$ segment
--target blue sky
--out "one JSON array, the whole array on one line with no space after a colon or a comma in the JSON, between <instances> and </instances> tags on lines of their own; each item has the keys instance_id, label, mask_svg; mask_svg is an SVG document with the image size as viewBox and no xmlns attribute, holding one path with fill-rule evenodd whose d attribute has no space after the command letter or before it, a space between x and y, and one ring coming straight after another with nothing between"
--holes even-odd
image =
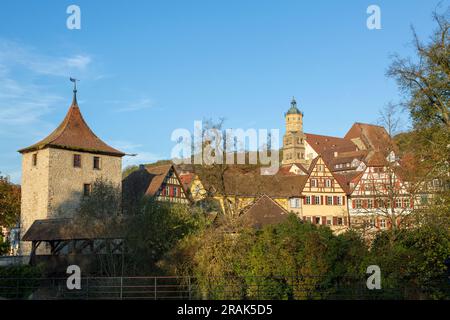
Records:
<instances>
[{"instance_id":1,"label":"blue sky","mask_svg":"<svg viewBox=\"0 0 450 320\"><path fill-rule=\"evenodd\" d=\"M10 175L14 182L20 182L20 156L16 151L33 143L50 133L62 120L71 101L72 89L69 76L79 77L79 103L84 116L96 134L115 147L139 156L124 158L124 165L169 158L174 144L169 138L175 128L193 129L194 120L224 117L228 128L284 128L283 114L288 108L291 97L296 96L300 109L305 113L304 126L306 132L342 136L355 121L375 123L378 117L378 110L389 102L398 102L401 97L394 82L385 76L391 54L398 53L404 57L412 54L410 25L414 25L422 38L427 39L434 27L430 14L440 2L443 7L449 2L428 0L364 1L236 1L202 0L156 1L8 1L2 1L0 13L0 172ZM381 7L382 30L368 30L366 26L367 8L371 3ZM66 29L66 7L76 3L81 9L81 30Z\"/></svg>"}]
</instances>

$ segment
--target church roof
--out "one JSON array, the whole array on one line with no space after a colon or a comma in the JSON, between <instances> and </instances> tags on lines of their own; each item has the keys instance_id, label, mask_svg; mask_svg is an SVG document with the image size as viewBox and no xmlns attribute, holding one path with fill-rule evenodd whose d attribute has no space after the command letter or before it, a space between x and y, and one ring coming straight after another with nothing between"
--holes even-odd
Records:
<instances>
[{"instance_id":1,"label":"church roof","mask_svg":"<svg viewBox=\"0 0 450 320\"><path fill-rule=\"evenodd\" d=\"M19 150L20 153L30 152L50 147L101 154L123 157L126 154L108 145L95 135L93 131L89 128L82 115L78 106L75 91L74 94L73 101L68 111L66 116L60 125L48 136L42 140L26 148Z\"/></svg>"},{"instance_id":2,"label":"church roof","mask_svg":"<svg viewBox=\"0 0 450 320\"><path fill-rule=\"evenodd\" d=\"M286 114L288 115L293 114L302 114L300 110L297 107L297 103L294 97L291 102L291 106Z\"/></svg>"}]
</instances>

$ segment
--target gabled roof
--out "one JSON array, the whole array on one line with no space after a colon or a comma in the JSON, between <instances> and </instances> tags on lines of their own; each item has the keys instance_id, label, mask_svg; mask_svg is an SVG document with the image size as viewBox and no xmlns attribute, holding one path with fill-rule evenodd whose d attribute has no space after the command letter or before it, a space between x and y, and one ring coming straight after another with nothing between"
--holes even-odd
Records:
<instances>
[{"instance_id":1,"label":"gabled roof","mask_svg":"<svg viewBox=\"0 0 450 320\"><path fill-rule=\"evenodd\" d=\"M169 172L172 169L179 180L181 181L173 165L171 164L165 164L167 165L153 166L149 165L139 169L133 172L129 175L123 180L122 185L124 195L135 196L141 197L145 195L148 196L155 196L157 192L161 186ZM181 183L181 185L184 190L184 186Z\"/></svg>"},{"instance_id":2,"label":"gabled roof","mask_svg":"<svg viewBox=\"0 0 450 320\"><path fill-rule=\"evenodd\" d=\"M64 120L50 135L32 146L19 150L20 153L30 152L50 147L79 151L116 156L121 157L125 155L124 153L108 145L95 135L84 120L77 103L76 94L74 95L73 101Z\"/></svg>"},{"instance_id":3,"label":"gabled roof","mask_svg":"<svg viewBox=\"0 0 450 320\"><path fill-rule=\"evenodd\" d=\"M309 170L299 163L292 163L294 164L283 165L280 167L277 174L287 176L297 176L300 174L296 174L292 172L291 171L291 170L294 165L300 169L303 174L307 175L309 174Z\"/></svg>"},{"instance_id":4,"label":"gabled roof","mask_svg":"<svg viewBox=\"0 0 450 320\"><path fill-rule=\"evenodd\" d=\"M186 190L190 187L191 184L195 177L195 174L193 173L181 173L183 174L179 174L179 177L181 182Z\"/></svg>"},{"instance_id":5,"label":"gabled roof","mask_svg":"<svg viewBox=\"0 0 450 320\"><path fill-rule=\"evenodd\" d=\"M334 156L334 152L344 152L357 151L358 149L356 145L350 140L344 139L344 138L306 133L306 140L309 145L313 148L316 153L322 155L325 162L329 162Z\"/></svg>"},{"instance_id":6,"label":"gabled roof","mask_svg":"<svg viewBox=\"0 0 450 320\"><path fill-rule=\"evenodd\" d=\"M364 173L364 171L360 172L354 172L342 174L334 173L333 175L336 180L347 195L351 194L354 188Z\"/></svg>"},{"instance_id":7,"label":"gabled roof","mask_svg":"<svg viewBox=\"0 0 450 320\"><path fill-rule=\"evenodd\" d=\"M377 151L375 152L371 152L366 159L366 162L367 166L374 167L383 167L388 165L388 162L386 158L382 152Z\"/></svg>"},{"instance_id":8,"label":"gabled roof","mask_svg":"<svg viewBox=\"0 0 450 320\"><path fill-rule=\"evenodd\" d=\"M277 224L282 222L286 220L289 215L288 211L286 210L275 201L268 196L264 194L259 198L242 214L240 218L243 225L255 228L260 228L266 225Z\"/></svg>"},{"instance_id":9,"label":"gabled roof","mask_svg":"<svg viewBox=\"0 0 450 320\"><path fill-rule=\"evenodd\" d=\"M359 138L366 146L367 149L377 151L383 151L392 150L396 151L396 147L385 128L381 126L357 122L353 124L353 125L347 133L344 138L350 140Z\"/></svg>"}]
</instances>

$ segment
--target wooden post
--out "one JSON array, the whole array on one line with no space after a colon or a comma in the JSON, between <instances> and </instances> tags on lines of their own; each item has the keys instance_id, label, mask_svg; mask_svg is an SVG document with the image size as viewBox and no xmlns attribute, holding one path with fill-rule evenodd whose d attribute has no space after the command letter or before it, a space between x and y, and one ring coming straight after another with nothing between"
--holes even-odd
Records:
<instances>
[{"instance_id":1,"label":"wooden post","mask_svg":"<svg viewBox=\"0 0 450 320\"><path fill-rule=\"evenodd\" d=\"M120 280L120 300L124 299L123 298L123 278L121 275Z\"/></svg>"}]
</instances>

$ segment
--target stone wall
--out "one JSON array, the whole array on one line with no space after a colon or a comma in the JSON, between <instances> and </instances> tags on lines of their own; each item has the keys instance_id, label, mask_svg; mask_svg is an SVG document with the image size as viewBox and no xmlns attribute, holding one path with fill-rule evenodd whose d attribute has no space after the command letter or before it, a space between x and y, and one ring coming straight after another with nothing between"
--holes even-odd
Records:
<instances>
[{"instance_id":1,"label":"stone wall","mask_svg":"<svg viewBox=\"0 0 450 320\"><path fill-rule=\"evenodd\" d=\"M67 216L72 216L77 208L83 193L84 184L93 184L98 177L108 180L120 187L122 179L122 158L118 157L52 148L37 151L23 154L22 167L22 194L21 217L21 237L23 236L35 220ZM21 242L21 254L29 254L31 250L31 244L27 242ZM81 154L81 168L74 167L74 154ZM94 155L100 157L100 169L94 169L93 162ZM33 166L33 153L37 154L37 165Z\"/></svg>"},{"instance_id":2,"label":"stone wall","mask_svg":"<svg viewBox=\"0 0 450 320\"><path fill-rule=\"evenodd\" d=\"M83 193L84 184L93 184L97 178L101 178L108 180L120 187L122 179L121 164L121 158L117 157L65 150L50 148L49 183L49 218L53 217L72 216L78 206ZM81 155L81 167L77 168L73 166L73 158L75 153ZM100 157L100 169L94 169L93 164L94 155Z\"/></svg>"},{"instance_id":3,"label":"stone wall","mask_svg":"<svg viewBox=\"0 0 450 320\"><path fill-rule=\"evenodd\" d=\"M44 149L35 152L31 152L23 154L22 159L22 170L21 193L20 237L23 236L35 220L46 218L48 213L49 167L50 149ZM20 242L20 248L21 254L28 254L31 249L31 244L27 242ZM33 163L33 154L37 154L37 160L36 167Z\"/></svg>"}]
</instances>

